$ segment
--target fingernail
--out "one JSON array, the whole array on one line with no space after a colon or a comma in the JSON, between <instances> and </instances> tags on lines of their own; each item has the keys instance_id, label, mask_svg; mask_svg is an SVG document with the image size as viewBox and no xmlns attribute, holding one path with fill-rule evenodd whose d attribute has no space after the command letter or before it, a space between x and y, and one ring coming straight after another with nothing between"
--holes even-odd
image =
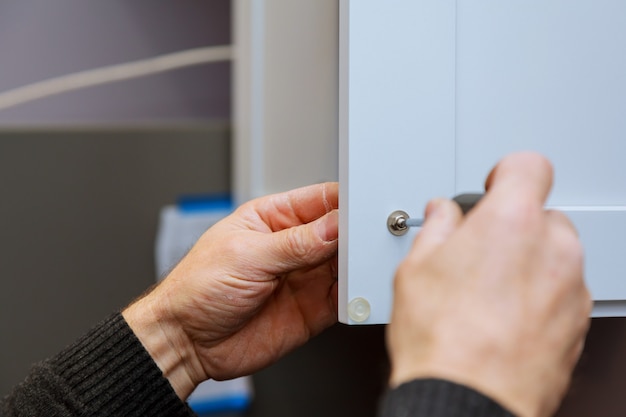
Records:
<instances>
[{"instance_id":1,"label":"fingernail","mask_svg":"<svg viewBox=\"0 0 626 417\"><path fill-rule=\"evenodd\" d=\"M337 240L338 236L338 210L333 210L327 214L319 224L318 228L321 239L327 242L331 242Z\"/></svg>"}]
</instances>

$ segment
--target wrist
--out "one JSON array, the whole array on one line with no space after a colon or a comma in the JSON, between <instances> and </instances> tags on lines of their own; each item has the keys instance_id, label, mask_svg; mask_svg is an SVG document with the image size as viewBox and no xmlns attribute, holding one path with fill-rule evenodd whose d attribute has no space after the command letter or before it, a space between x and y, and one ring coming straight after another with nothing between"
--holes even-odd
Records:
<instances>
[{"instance_id":1,"label":"wrist","mask_svg":"<svg viewBox=\"0 0 626 417\"><path fill-rule=\"evenodd\" d=\"M508 417L516 417L492 398L470 387L447 380L436 378L420 378L412 380L386 392L381 401L381 415L431 415L455 417L471 416Z\"/></svg>"},{"instance_id":2,"label":"wrist","mask_svg":"<svg viewBox=\"0 0 626 417\"><path fill-rule=\"evenodd\" d=\"M196 355L192 344L184 333L181 327L174 318L167 314L167 306L155 300L155 290L151 293L127 307L122 313L129 326L160 369L180 399L185 401L199 383L209 378L204 372L201 364Z\"/></svg>"},{"instance_id":3,"label":"wrist","mask_svg":"<svg viewBox=\"0 0 626 417\"><path fill-rule=\"evenodd\" d=\"M513 379L518 380L520 375L511 375L495 370L491 370L488 361L470 362L449 356L438 361L434 358L421 364L405 362L393 367L390 377L390 387L397 387L405 383L418 379L427 379L431 378L444 380L470 388L486 396L511 411L517 416L524 417L534 417L546 414L542 410L542 403L530 393L534 390L529 389L530 392L521 392L516 385L509 380Z\"/></svg>"}]
</instances>

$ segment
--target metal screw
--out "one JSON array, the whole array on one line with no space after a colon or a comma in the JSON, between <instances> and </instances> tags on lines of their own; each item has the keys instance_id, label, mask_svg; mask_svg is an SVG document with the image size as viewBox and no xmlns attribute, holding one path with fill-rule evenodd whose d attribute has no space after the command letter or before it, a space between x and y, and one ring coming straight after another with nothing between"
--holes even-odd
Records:
<instances>
[{"instance_id":1,"label":"metal screw","mask_svg":"<svg viewBox=\"0 0 626 417\"><path fill-rule=\"evenodd\" d=\"M401 236L407 233L409 229L406 223L409 218L408 213L398 210L390 214L387 220L387 225L388 229L393 235L397 236Z\"/></svg>"}]
</instances>

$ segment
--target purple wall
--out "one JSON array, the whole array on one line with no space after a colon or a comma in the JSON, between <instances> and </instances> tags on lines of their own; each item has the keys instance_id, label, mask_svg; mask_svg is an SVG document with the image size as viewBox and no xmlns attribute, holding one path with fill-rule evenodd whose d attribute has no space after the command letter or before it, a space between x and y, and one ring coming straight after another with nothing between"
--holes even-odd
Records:
<instances>
[{"instance_id":1,"label":"purple wall","mask_svg":"<svg viewBox=\"0 0 626 417\"><path fill-rule=\"evenodd\" d=\"M156 2L148 0L92 2L77 0L5 0L0 3L0 92L44 79L78 71L140 59L201 46L230 44L230 0ZM0 124L26 124L127 123L131 122L228 120L230 116L230 63L214 63L68 93L0 111Z\"/></svg>"}]
</instances>

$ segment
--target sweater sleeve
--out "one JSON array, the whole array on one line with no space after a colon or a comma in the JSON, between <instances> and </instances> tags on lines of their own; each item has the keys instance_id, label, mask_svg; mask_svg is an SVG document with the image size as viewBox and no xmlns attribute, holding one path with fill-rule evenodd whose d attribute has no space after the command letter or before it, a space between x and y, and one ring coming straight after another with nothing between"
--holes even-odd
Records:
<instances>
[{"instance_id":1,"label":"sweater sleeve","mask_svg":"<svg viewBox=\"0 0 626 417\"><path fill-rule=\"evenodd\" d=\"M410 382L403 384L396 388L388 391L382 399L379 413L379 417L515 417L494 401L480 393L468 387L444 380L434 379L417 379Z\"/></svg>"},{"instance_id":2,"label":"sweater sleeve","mask_svg":"<svg viewBox=\"0 0 626 417\"><path fill-rule=\"evenodd\" d=\"M29 376L4 399L0 405L1 415L5 417L40 416L161 416L190 417L196 415L178 397L168 381L124 320L121 314L117 313L101 323L56 356L34 366Z\"/></svg>"}]
</instances>

